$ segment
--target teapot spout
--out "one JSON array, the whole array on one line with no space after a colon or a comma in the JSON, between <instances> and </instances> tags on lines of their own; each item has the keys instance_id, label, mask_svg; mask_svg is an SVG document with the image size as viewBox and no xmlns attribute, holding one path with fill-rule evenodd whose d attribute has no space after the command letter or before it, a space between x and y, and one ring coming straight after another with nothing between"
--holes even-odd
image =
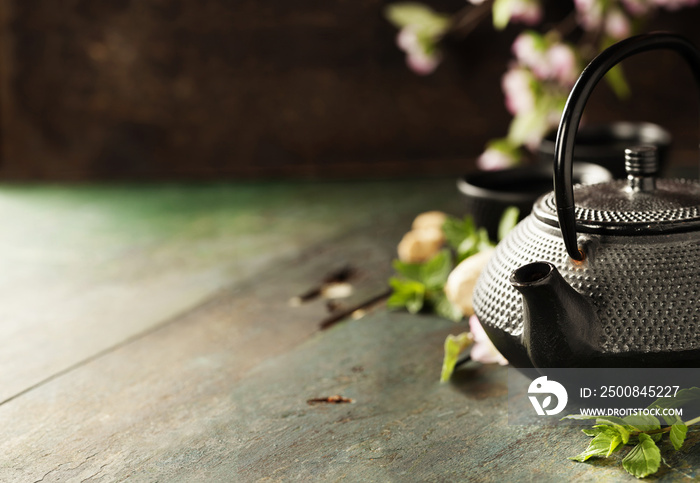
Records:
<instances>
[{"instance_id":1,"label":"teapot spout","mask_svg":"<svg viewBox=\"0 0 700 483\"><path fill-rule=\"evenodd\" d=\"M553 264L546 262L535 262L523 266L515 270L510 277L510 282L523 296L523 343L534 366L542 368L551 367L571 367L585 365L599 352L596 348L599 338L599 326L594 310L586 299L566 282Z\"/></svg>"}]
</instances>

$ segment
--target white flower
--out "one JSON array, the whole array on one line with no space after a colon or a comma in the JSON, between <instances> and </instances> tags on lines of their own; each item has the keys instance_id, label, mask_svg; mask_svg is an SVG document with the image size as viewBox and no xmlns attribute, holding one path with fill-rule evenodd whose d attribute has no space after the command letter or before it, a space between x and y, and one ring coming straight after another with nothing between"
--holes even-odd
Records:
<instances>
[{"instance_id":1,"label":"white flower","mask_svg":"<svg viewBox=\"0 0 700 483\"><path fill-rule=\"evenodd\" d=\"M474 339L474 344L471 350L471 356L472 360L486 364L497 363L501 365L507 365L508 361L495 347L486 334L475 314L469 318L470 331Z\"/></svg>"},{"instance_id":2,"label":"white flower","mask_svg":"<svg viewBox=\"0 0 700 483\"><path fill-rule=\"evenodd\" d=\"M459 307L465 316L470 316L474 314L472 302L472 297L475 285L483 269L490 259L493 252L492 248L479 252L467 258L454 268L447 278L444 289L447 299L455 305Z\"/></svg>"}]
</instances>

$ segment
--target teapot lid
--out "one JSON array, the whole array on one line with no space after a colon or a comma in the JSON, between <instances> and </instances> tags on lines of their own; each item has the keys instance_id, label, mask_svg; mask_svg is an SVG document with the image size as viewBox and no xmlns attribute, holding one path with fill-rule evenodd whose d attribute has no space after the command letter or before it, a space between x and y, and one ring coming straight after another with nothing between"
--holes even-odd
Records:
<instances>
[{"instance_id":1,"label":"teapot lid","mask_svg":"<svg viewBox=\"0 0 700 483\"><path fill-rule=\"evenodd\" d=\"M595 233L604 233L624 235L680 232L700 229L700 182L680 179L656 179L658 168L658 154L655 146L637 146L625 150L625 167L628 178L590 185L578 185L574 187L576 228L578 232ZM533 210L534 216L550 225L559 227L555 198L555 193L552 192L539 199Z\"/></svg>"}]
</instances>

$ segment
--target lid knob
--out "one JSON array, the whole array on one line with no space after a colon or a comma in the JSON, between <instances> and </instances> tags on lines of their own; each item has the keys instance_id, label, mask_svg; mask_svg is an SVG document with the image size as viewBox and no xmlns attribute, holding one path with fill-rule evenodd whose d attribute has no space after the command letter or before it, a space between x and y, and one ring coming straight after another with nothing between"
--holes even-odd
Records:
<instances>
[{"instance_id":1,"label":"lid knob","mask_svg":"<svg viewBox=\"0 0 700 483\"><path fill-rule=\"evenodd\" d=\"M631 191L651 191L655 189L655 176L658 171L658 151L656 146L650 145L641 145L632 147L625 149L625 168L629 184L628 187Z\"/></svg>"}]
</instances>

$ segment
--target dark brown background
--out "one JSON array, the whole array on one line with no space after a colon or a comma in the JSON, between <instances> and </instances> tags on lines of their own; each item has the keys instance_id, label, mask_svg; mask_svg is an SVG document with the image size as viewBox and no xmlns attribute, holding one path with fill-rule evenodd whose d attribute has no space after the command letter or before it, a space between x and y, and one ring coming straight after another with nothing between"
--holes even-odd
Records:
<instances>
[{"instance_id":1,"label":"dark brown background","mask_svg":"<svg viewBox=\"0 0 700 483\"><path fill-rule=\"evenodd\" d=\"M423 78L410 73L394 43L395 29L384 20L381 10L390 2L377 0L268 0L110 0L7 0L1 4L0 137L2 145L0 176L7 180L47 179L68 180L105 179L225 179L282 177L360 177L456 174L472 168L475 157L489 138L504 135L508 120L499 86L516 28L496 35L488 24L450 46L446 60L434 75ZM673 54L651 53L626 63L635 95L632 101L617 101L604 86L597 90L587 112L590 121L641 120L660 122L676 136L677 163L696 163L698 97L685 67ZM700 8L659 16L646 28L682 31L700 44ZM442 11L453 12L465 5L464 0L433 0L427 3ZM549 0L548 5L567 6L567 2Z\"/></svg>"}]
</instances>

